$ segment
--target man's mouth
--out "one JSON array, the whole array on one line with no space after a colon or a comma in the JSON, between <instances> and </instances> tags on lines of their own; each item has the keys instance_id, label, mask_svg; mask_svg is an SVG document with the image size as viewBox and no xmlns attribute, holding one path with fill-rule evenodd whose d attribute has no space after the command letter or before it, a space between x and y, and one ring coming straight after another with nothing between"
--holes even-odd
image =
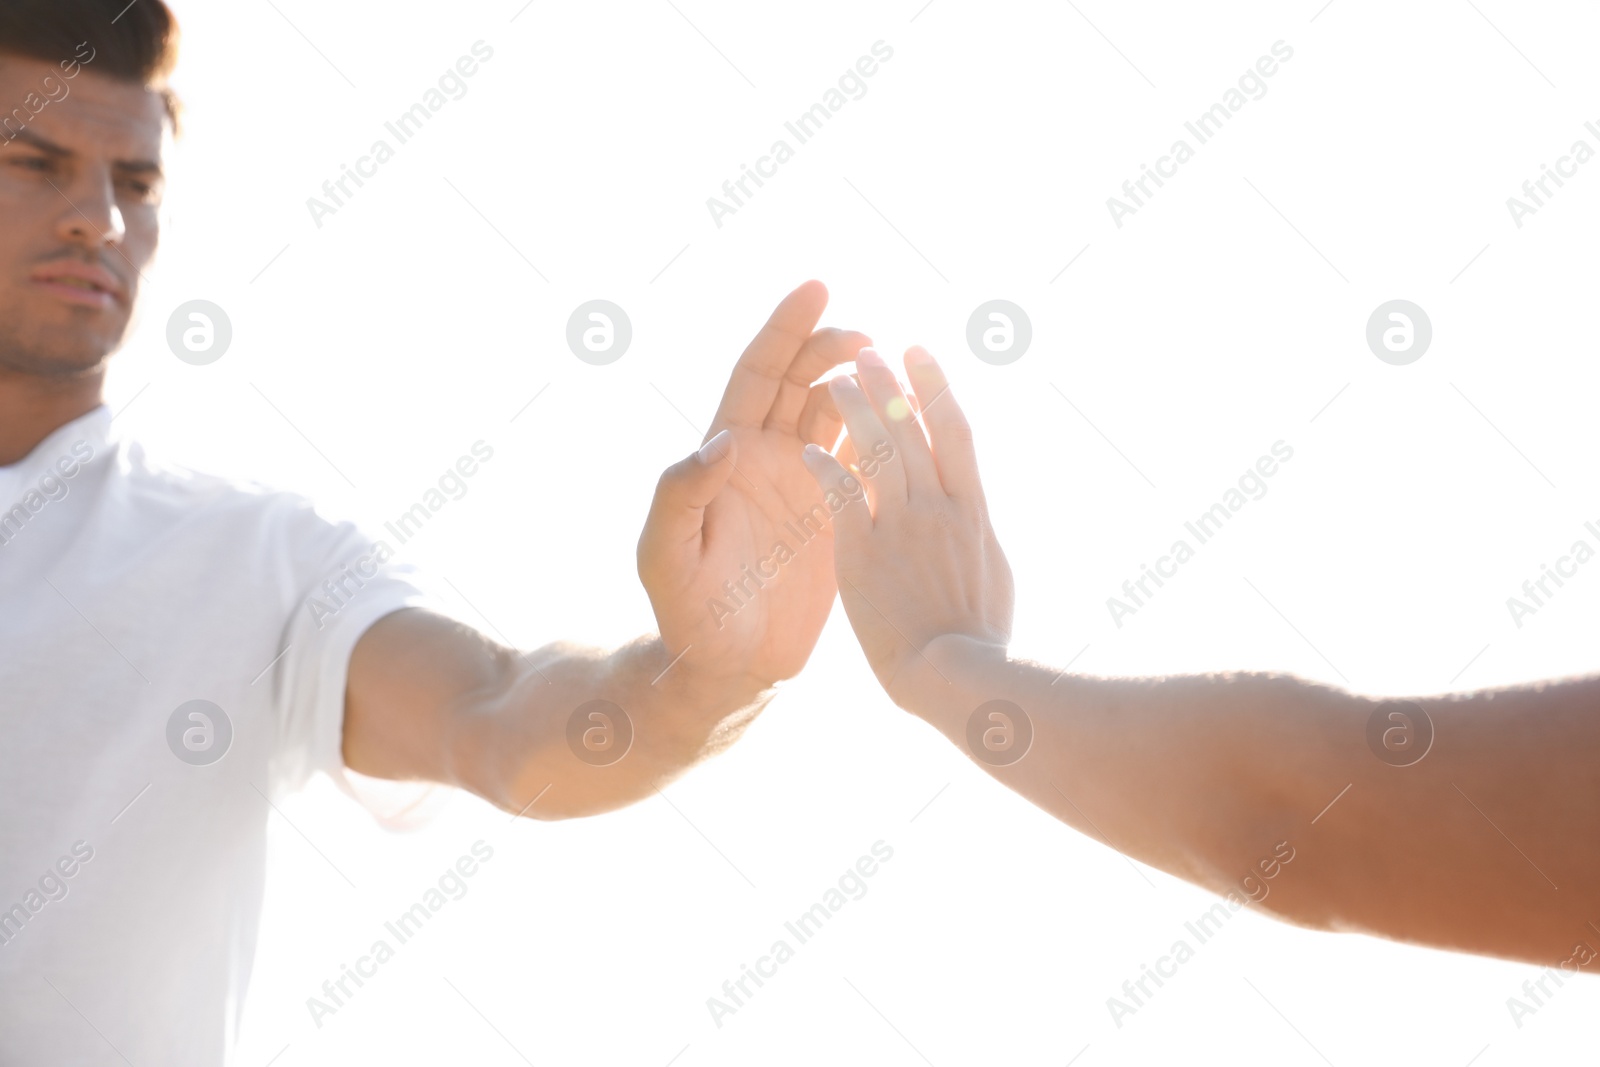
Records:
<instances>
[{"instance_id":1,"label":"man's mouth","mask_svg":"<svg viewBox=\"0 0 1600 1067\"><path fill-rule=\"evenodd\" d=\"M32 276L33 283L63 302L103 310L111 310L123 301L124 291L116 277L103 268L74 261L63 261L37 269Z\"/></svg>"}]
</instances>

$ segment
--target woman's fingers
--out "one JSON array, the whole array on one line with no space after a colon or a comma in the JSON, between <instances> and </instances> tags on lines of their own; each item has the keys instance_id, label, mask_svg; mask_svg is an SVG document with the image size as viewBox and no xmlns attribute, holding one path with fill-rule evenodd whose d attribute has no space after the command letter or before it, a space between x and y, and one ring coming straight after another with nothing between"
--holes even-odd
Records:
<instances>
[{"instance_id":1,"label":"woman's fingers","mask_svg":"<svg viewBox=\"0 0 1600 1067\"><path fill-rule=\"evenodd\" d=\"M814 444L807 444L801 456L807 468L825 494L837 493L845 500L844 505L835 512L830 504L835 535L835 553L847 555L859 549L873 529L873 520L859 480L821 446Z\"/></svg>"},{"instance_id":2,"label":"woman's fingers","mask_svg":"<svg viewBox=\"0 0 1600 1067\"><path fill-rule=\"evenodd\" d=\"M903 467L909 498L942 492L933 457L922 428L894 373L873 348L863 348L857 353L856 364L862 384L881 425L887 429Z\"/></svg>"},{"instance_id":3,"label":"woman's fingers","mask_svg":"<svg viewBox=\"0 0 1600 1067\"><path fill-rule=\"evenodd\" d=\"M974 446L972 430L954 397L944 373L932 356L918 345L906 352L905 367L916 394L922 422L928 429L939 478L946 493L954 498L978 502L984 498Z\"/></svg>"},{"instance_id":4,"label":"woman's fingers","mask_svg":"<svg viewBox=\"0 0 1600 1067\"><path fill-rule=\"evenodd\" d=\"M907 497L905 466L900 461L891 436L878 417L867 395L851 377L840 375L830 381L830 392L842 416L857 457L856 466L864 480L874 515L879 517L904 507Z\"/></svg>"},{"instance_id":5,"label":"woman's fingers","mask_svg":"<svg viewBox=\"0 0 1600 1067\"><path fill-rule=\"evenodd\" d=\"M852 438L847 434L839 441L838 446L834 453L837 459L847 470L858 469L859 465L857 456Z\"/></svg>"}]
</instances>

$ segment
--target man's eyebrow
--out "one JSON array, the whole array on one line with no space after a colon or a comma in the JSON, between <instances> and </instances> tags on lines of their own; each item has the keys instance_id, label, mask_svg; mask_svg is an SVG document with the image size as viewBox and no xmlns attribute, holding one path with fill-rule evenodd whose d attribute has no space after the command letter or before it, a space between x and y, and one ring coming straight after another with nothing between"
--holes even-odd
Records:
<instances>
[{"instance_id":1,"label":"man's eyebrow","mask_svg":"<svg viewBox=\"0 0 1600 1067\"><path fill-rule=\"evenodd\" d=\"M72 150L65 148L39 136L30 130L24 129L12 136L10 140L22 142L48 155L59 158L69 157L75 154ZM150 160L131 160L129 161L117 161L113 165L116 170L125 172L162 174L163 170L161 163Z\"/></svg>"},{"instance_id":2,"label":"man's eyebrow","mask_svg":"<svg viewBox=\"0 0 1600 1067\"><path fill-rule=\"evenodd\" d=\"M66 157L74 154L70 150L55 144L41 137L29 130L23 129L10 137L8 141L20 141L40 151L52 156L61 157Z\"/></svg>"}]
</instances>

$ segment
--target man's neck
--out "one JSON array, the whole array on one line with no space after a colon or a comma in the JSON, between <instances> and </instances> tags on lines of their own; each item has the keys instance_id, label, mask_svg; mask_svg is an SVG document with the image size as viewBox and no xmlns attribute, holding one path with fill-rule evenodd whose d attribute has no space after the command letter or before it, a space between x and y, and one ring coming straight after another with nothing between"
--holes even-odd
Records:
<instances>
[{"instance_id":1,"label":"man's neck","mask_svg":"<svg viewBox=\"0 0 1600 1067\"><path fill-rule=\"evenodd\" d=\"M102 403L103 366L81 375L64 378L47 378L0 368L0 466L12 465L23 459L55 430L92 410Z\"/></svg>"}]
</instances>

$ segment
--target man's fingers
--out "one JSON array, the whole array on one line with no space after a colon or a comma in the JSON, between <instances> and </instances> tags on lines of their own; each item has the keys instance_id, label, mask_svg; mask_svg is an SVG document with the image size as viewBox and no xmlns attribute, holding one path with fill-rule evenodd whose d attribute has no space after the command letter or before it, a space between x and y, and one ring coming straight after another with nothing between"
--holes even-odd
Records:
<instances>
[{"instance_id":1,"label":"man's fingers","mask_svg":"<svg viewBox=\"0 0 1600 1067\"><path fill-rule=\"evenodd\" d=\"M759 428L763 425L796 358L812 335L827 303L827 290L821 282L813 280L804 283L784 298L736 363L710 430L711 436L727 427Z\"/></svg>"},{"instance_id":2,"label":"man's fingers","mask_svg":"<svg viewBox=\"0 0 1600 1067\"><path fill-rule=\"evenodd\" d=\"M944 373L932 356L920 346L914 346L906 352L905 367L916 394L922 420L927 427L940 480L949 495L963 500L982 501L983 494L970 425L954 397Z\"/></svg>"},{"instance_id":3,"label":"man's fingers","mask_svg":"<svg viewBox=\"0 0 1600 1067\"><path fill-rule=\"evenodd\" d=\"M943 490L926 437L894 373L875 350L867 348L858 352L857 367L862 385L880 422L890 435L904 467L909 497L914 497L925 494L942 494Z\"/></svg>"},{"instance_id":4,"label":"man's fingers","mask_svg":"<svg viewBox=\"0 0 1600 1067\"><path fill-rule=\"evenodd\" d=\"M865 480L875 515L881 518L887 509L894 510L903 507L907 498L905 468L890 435L881 422L866 394L853 378L841 374L830 381L830 392L843 418L857 456L857 468Z\"/></svg>"},{"instance_id":5,"label":"man's fingers","mask_svg":"<svg viewBox=\"0 0 1600 1067\"><path fill-rule=\"evenodd\" d=\"M817 444L830 452L838 441L843 425L843 420L825 382L810 387L808 396L798 421L797 434L803 442Z\"/></svg>"},{"instance_id":6,"label":"man's fingers","mask_svg":"<svg viewBox=\"0 0 1600 1067\"><path fill-rule=\"evenodd\" d=\"M814 332L798 353L780 385L777 396L764 422L764 428L795 434L813 383L831 368L855 360L860 349L871 344L871 339L862 333L825 327Z\"/></svg>"},{"instance_id":7,"label":"man's fingers","mask_svg":"<svg viewBox=\"0 0 1600 1067\"><path fill-rule=\"evenodd\" d=\"M802 457L808 470L816 480L828 500L831 493L837 493L846 503L836 512L830 507L835 533L835 553L849 553L871 533L873 521L861 482L823 448L809 443L803 450Z\"/></svg>"},{"instance_id":8,"label":"man's fingers","mask_svg":"<svg viewBox=\"0 0 1600 1067\"><path fill-rule=\"evenodd\" d=\"M736 448L731 431L725 430L717 434L698 451L668 468L660 478L638 546L638 564L641 577L664 576L666 570L681 565L691 549L697 557L704 521L704 510L726 483L734 469Z\"/></svg>"}]
</instances>

